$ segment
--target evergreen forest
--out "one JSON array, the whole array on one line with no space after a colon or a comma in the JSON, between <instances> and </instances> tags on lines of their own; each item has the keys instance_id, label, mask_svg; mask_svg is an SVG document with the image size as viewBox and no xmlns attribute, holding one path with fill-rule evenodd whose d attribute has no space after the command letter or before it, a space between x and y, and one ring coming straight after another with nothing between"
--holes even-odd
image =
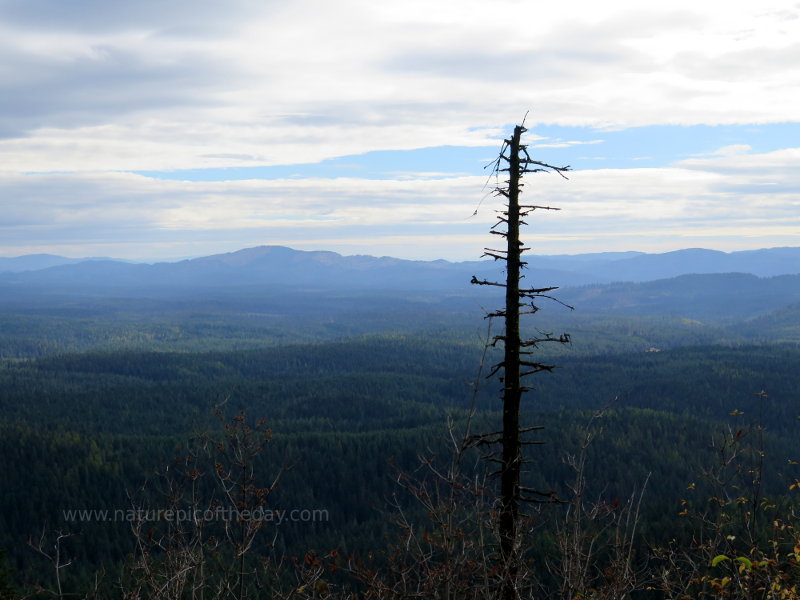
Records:
<instances>
[{"instance_id":1,"label":"evergreen forest","mask_svg":"<svg viewBox=\"0 0 800 600\"><path fill-rule=\"evenodd\" d=\"M486 377L498 356L487 344L489 323L476 308L484 299L421 302L388 297L384 303L332 297L333 313L307 311L294 328L286 320L238 310L161 312L131 300L127 306L108 301L8 310L2 315L0 398L2 455L0 529L5 597L32 593L117 595L130 561L141 550L134 511L165 506L164 478L169 472L186 474L187 456L199 461L198 443L240 430L263 432L267 441L252 456L253 473L270 492L262 507L301 513L308 518L263 523L249 552L288 565L314 566L324 557L379 570L393 561L388 549L403 536L397 518L426 520L419 503L420 488L409 486L427 465L451 460L454 439L466 431L495 431L502 413L498 381ZM538 522L530 555L542 565L558 547L558 525L576 485L575 459L580 455L584 497L599 506L625 506L635 497L637 530L632 546L641 561L655 561L656 552L672 544L691 544L694 534L687 515L689 504L700 506L716 493L709 473L726 459L733 479L758 470L758 502L791 503L798 476L797 453L800 346L789 306L743 319L702 322L692 318L647 314L585 314L546 309L536 326L570 330L572 343L542 352L559 368L538 375L524 406L524 421L537 427L527 451L526 482L560 501L534 505L531 519ZM366 567L350 568L326 575L332 586L364 586ZM463 471L493 486L478 452L463 456ZM201 480L196 493L220 502L219 492ZM723 457L727 443L740 444L735 459ZM207 474L214 458L197 472Z\"/></svg>"}]
</instances>

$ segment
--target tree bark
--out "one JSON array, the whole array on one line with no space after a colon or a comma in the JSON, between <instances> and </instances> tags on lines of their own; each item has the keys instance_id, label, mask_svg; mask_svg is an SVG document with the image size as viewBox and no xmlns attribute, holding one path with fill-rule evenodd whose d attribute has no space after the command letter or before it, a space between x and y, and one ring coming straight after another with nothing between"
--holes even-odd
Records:
<instances>
[{"instance_id":1,"label":"tree bark","mask_svg":"<svg viewBox=\"0 0 800 600\"><path fill-rule=\"evenodd\" d=\"M505 313L504 369L503 382L503 420L501 478L499 529L500 552L505 572L502 589L502 600L517 600L518 559L516 547L521 468L520 411L521 396L520 359L521 342L520 333L520 303L519 290L521 258L519 192L521 171L520 164L520 141L523 127L518 125L514 130L510 143L508 162L509 166L507 225L507 248L506 259L507 267Z\"/></svg>"}]
</instances>

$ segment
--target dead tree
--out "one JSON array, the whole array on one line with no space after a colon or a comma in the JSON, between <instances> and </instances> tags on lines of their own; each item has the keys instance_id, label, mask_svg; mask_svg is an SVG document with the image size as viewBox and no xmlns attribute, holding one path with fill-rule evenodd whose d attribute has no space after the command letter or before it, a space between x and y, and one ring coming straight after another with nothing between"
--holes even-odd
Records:
<instances>
[{"instance_id":1,"label":"dead tree","mask_svg":"<svg viewBox=\"0 0 800 600\"><path fill-rule=\"evenodd\" d=\"M495 188L496 195L506 199L506 210L498 212L498 221L491 229L490 233L506 238L506 249L485 248L485 255L506 262L506 283L480 280L473 275L472 284L505 287L505 308L486 316L503 318L505 323L504 333L495 337L493 343L503 342L504 359L495 366L490 375L501 373L503 404L502 431L476 436L481 444L497 444L501 447L490 459L499 462L500 488L499 512L497 525L502 578L501 593L502 600L516 600L519 596L518 588L520 556L518 540L518 528L520 516L520 501L546 501L552 497L547 493L523 487L521 481L523 459L522 446L536 442L523 441L523 434L541 427L522 427L520 420L520 408L523 394L531 389L523 384L523 378L542 371L552 371L555 367L537 361L531 356L538 345L547 342L569 343L568 333L556 337L546 332L529 339L523 339L520 330L520 315L537 313L536 301L540 298L553 298L548 294L557 287L522 287L522 271L527 263L521 258L527 249L520 239L520 226L526 224L523 218L536 210L560 210L549 206L521 205L519 197L523 184L521 180L525 173L552 172L563 176L570 166L559 167L533 160L520 138L526 129L522 124L514 128L513 137L505 140L499 156L492 164L494 174L508 173L508 180Z\"/></svg>"}]
</instances>

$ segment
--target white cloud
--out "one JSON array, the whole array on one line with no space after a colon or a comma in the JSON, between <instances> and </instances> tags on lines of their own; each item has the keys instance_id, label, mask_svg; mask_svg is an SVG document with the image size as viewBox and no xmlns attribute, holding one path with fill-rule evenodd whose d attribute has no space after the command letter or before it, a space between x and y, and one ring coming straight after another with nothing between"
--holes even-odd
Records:
<instances>
[{"instance_id":1,"label":"white cloud","mask_svg":"<svg viewBox=\"0 0 800 600\"><path fill-rule=\"evenodd\" d=\"M800 121L800 4L774 0L756 3L677 0L662 5L620 0L604 3L568 0L552 8L521 0L383 3L363 0L267 2L232 1L8 0L0 3L0 219L4 255L27 249L73 248L82 242L115 255L141 254L144 243L174 254L192 254L202 244L229 249L268 239L313 240L385 254L404 240L416 240L408 252L434 252L435 236L450 236L459 255L471 256L482 229L467 218L480 198L483 178L422 180L411 175L404 181L319 180L203 183L155 181L114 171L179 169L307 163L374 150L487 145L531 108L530 125L538 122L620 128L649 124L704 124ZM638 249L679 242L684 234L732 245L746 236L755 245L797 234L798 150L755 155L743 147L728 147L714 156L695 157L666 169L600 170L575 173L569 183L540 177L525 190L564 207L564 212L542 218L537 233L554 252L594 239ZM25 172L74 172L70 174L20 175Z\"/></svg>"},{"instance_id":2,"label":"white cloud","mask_svg":"<svg viewBox=\"0 0 800 600\"><path fill-rule=\"evenodd\" d=\"M125 173L84 173L80 174L18 175L0 176L0 197L4 206L0 214L0 255L11 255L69 247L82 241L96 252L120 257L194 255L266 243L279 243L308 248L330 248L381 255L392 254L410 258L476 259L483 247L496 241L487 233L501 202L487 193L483 176L442 179L372 180L350 178L212 182L162 181ZM667 168L633 169L604 169L572 173L568 182L554 175L530 175L522 197L526 202L561 207L560 213L534 212L526 240L540 253L573 252L603 249L669 250L689 246L704 246L727 250L795 244L800 235L800 149L758 154L727 153L687 160ZM471 216L480 203L478 216Z\"/></svg>"},{"instance_id":3,"label":"white cloud","mask_svg":"<svg viewBox=\"0 0 800 600\"><path fill-rule=\"evenodd\" d=\"M276 3L155 2L89 1L71 3L69 12L60 0L14 1L0 4L3 76L0 83L0 163L6 168L31 170L181 168L242 163L222 155L249 155L262 162L300 162L376 149L486 143L487 133L477 128L515 123L529 107L532 121L619 127L656 123L719 123L799 120L800 56L798 8L780 2L724 4L681 1L662 6L618 1L602 4L567 0L555 10L543 10L533 3L512 1L393 4L346 0L334 3L306 0Z\"/></svg>"}]
</instances>

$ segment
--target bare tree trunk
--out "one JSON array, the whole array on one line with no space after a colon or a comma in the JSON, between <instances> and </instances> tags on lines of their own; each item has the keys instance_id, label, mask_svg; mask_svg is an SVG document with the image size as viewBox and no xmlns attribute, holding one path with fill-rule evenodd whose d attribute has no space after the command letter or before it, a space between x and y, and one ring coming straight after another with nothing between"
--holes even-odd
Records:
<instances>
[{"instance_id":1,"label":"bare tree trunk","mask_svg":"<svg viewBox=\"0 0 800 600\"><path fill-rule=\"evenodd\" d=\"M510 143L507 224L507 267L506 290L503 396L503 423L499 530L500 551L505 573L502 594L503 600L514 600L516 596L516 582L518 575L518 562L515 556L515 549L519 511L519 496L521 465L520 424L521 383L520 372L520 353L521 347L520 330L519 289L521 258L519 193L520 172L519 149L523 126L516 126Z\"/></svg>"},{"instance_id":2,"label":"bare tree trunk","mask_svg":"<svg viewBox=\"0 0 800 600\"><path fill-rule=\"evenodd\" d=\"M522 383L522 377L545 370L550 372L554 367L527 358L539 344L545 342L569 343L569 336L565 334L555 338L549 333L533 339L521 339L520 314L535 313L538 309L534 301L557 288L553 287L523 289L520 285L521 271L526 265L521 256L526 249L520 239L520 227L525 222L521 219L536 209L557 210L550 207L520 204L521 178L527 172L554 172L562 175L569 167L557 167L531 159L520 138L526 130L522 124L514 128L512 139L507 139L495 164L495 173L508 172L509 176L506 186L500 186L494 191L507 199L507 207L491 232L506 239L506 250L486 249L485 255L506 262L507 274L505 284L472 278L473 284L505 287L505 308L487 316L504 318L505 330L503 335L495 337L495 342L502 341L504 345L504 359L492 370L492 375L502 370L503 394L503 420L502 431L474 437L481 443L500 443L500 494L498 524L498 536L502 577L500 595L503 600L516 600L519 596L520 563L521 559L518 539L521 501L539 501L543 498L549 498L548 494L525 488L520 484L523 460L522 448L525 443L521 434L541 428L535 427L522 428L520 421L521 398L527 388ZM499 225L505 225L505 231L494 230Z\"/></svg>"}]
</instances>

